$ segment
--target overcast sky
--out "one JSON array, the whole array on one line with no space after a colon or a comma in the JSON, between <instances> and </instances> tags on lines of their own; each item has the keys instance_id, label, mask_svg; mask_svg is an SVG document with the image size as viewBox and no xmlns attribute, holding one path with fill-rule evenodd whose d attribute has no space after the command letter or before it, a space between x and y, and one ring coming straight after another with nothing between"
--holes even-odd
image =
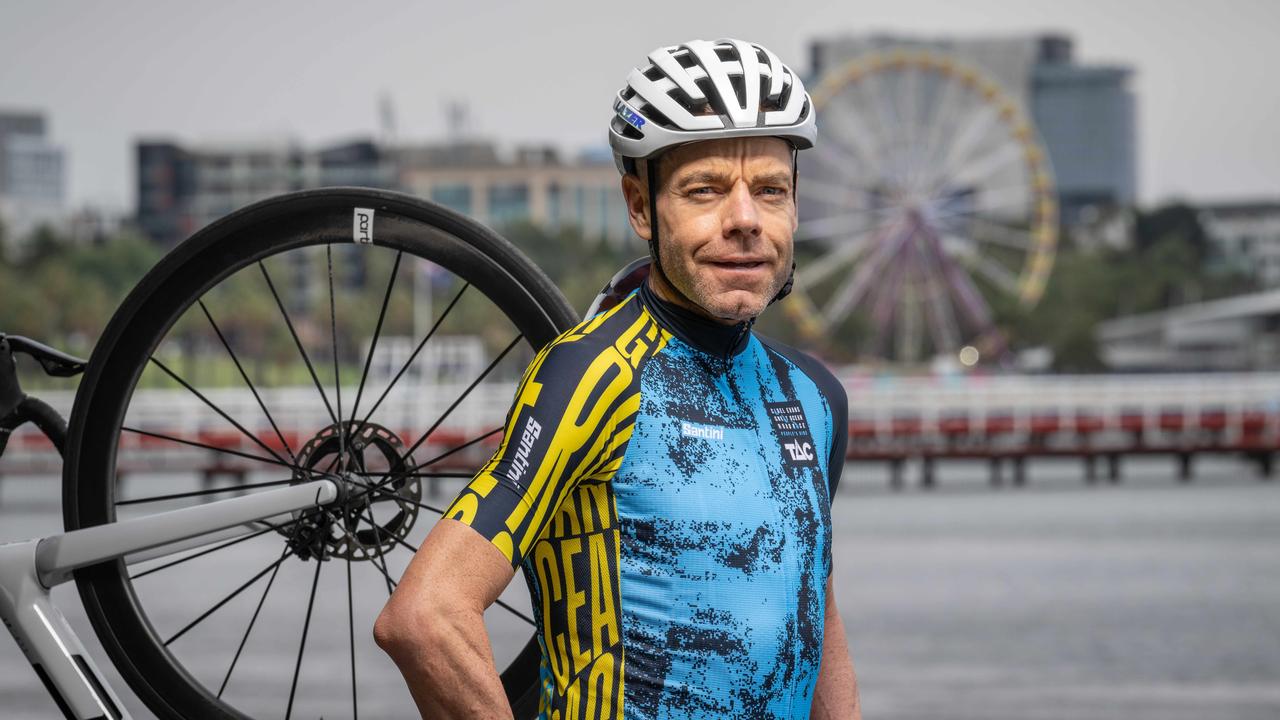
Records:
<instances>
[{"instance_id":1,"label":"overcast sky","mask_svg":"<svg viewBox=\"0 0 1280 720\"><path fill-rule=\"evenodd\" d=\"M1063 30L1075 37L1078 61L1131 64L1138 103L1140 194L1143 201L1280 197L1280 3L1275 0L921 0L608 2L600 0L486 2L482 0L378 1L57 2L0 1L0 109L37 109L48 114L53 140L67 150L70 201L130 209L134 200L133 141L140 136L165 136L184 142L293 138L312 144L375 133L379 127L378 97L391 96L402 139L439 139L445 135L444 101L457 98L470 103L474 131L508 145L523 141L551 141L570 151L603 143L612 97L630 69L654 47L694 38L740 37L762 43L804 72L808 69L807 43L814 37L877 31L942 35L1006 34Z\"/></svg>"}]
</instances>

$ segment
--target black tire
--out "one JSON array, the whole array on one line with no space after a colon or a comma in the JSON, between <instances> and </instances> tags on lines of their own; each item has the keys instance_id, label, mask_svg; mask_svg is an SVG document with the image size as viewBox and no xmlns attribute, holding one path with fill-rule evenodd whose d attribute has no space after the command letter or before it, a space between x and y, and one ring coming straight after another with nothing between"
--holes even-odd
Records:
<instances>
[{"instance_id":1,"label":"black tire","mask_svg":"<svg viewBox=\"0 0 1280 720\"><path fill-rule=\"evenodd\" d=\"M135 387L157 349L178 320L210 290L237 272L276 254L321 245L353 247L353 208L375 209L372 247L422 258L448 270L480 292L514 325L533 351L540 348L578 319L558 289L515 247L485 227L445 208L403 194L355 188L333 188L285 195L251 205L216 222L176 247L143 278L117 311L96 346L78 391L70 422L63 479L65 528L72 530L116 521L118 483L117 452ZM197 679L162 640L123 559L75 571L75 579L89 619L113 663L146 706L161 719L243 719L251 716L216 696L221 690ZM502 681L518 717L533 717L537 704L539 648L532 636L503 672ZM263 536L285 551L298 533L288 539L272 531ZM302 643L304 648L317 586L313 582ZM349 706L325 711L330 719L354 712ZM372 616L357 629L353 633L371 634ZM296 668L289 694L290 709L299 680ZM333 355L338 358L338 332L334 326ZM356 649L352 640L352 676L356 675ZM330 303L334 293L330 264ZM286 714L283 697L277 714ZM322 563L315 563L317 584ZM392 276L401 264L398 253ZM346 583L351 588L350 561Z\"/></svg>"}]
</instances>

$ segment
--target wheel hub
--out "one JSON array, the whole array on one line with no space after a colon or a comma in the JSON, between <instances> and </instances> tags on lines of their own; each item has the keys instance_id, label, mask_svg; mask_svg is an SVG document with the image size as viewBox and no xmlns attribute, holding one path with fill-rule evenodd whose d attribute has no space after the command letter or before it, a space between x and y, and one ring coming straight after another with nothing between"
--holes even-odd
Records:
<instances>
[{"instance_id":1,"label":"wheel hub","mask_svg":"<svg viewBox=\"0 0 1280 720\"><path fill-rule=\"evenodd\" d=\"M373 560L403 543L416 521L421 497L421 481L413 473L416 464L411 456L406 457L403 443L388 429L377 424L344 421L324 428L304 444L297 454L297 465L310 471L294 471L293 484L308 482L322 476L331 478L339 487L339 499L327 505L295 512L293 525L280 530L297 556L303 559L327 560L332 557L350 560Z\"/></svg>"}]
</instances>

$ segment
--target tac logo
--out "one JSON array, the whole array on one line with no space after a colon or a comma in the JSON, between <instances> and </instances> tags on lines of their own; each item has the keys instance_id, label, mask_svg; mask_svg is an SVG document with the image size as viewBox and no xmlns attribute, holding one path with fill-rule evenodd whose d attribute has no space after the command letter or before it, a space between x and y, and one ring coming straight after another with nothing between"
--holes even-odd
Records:
<instances>
[{"instance_id":1,"label":"tac logo","mask_svg":"<svg viewBox=\"0 0 1280 720\"><path fill-rule=\"evenodd\" d=\"M626 122L638 130L642 130L645 123L644 118L640 116L637 112L620 99L616 99L614 106L615 112Z\"/></svg>"},{"instance_id":2,"label":"tac logo","mask_svg":"<svg viewBox=\"0 0 1280 720\"><path fill-rule=\"evenodd\" d=\"M355 208L353 216L353 242L368 244L373 242L373 225L375 212L373 209L361 208Z\"/></svg>"},{"instance_id":3,"label":"tac logo","mask_svg":"<svg viewBox=\"0 0 1280 720\"><path fill-rule=\"evenodd\" d=\"M783 461L788 465L794 467L804 466L811 467L819 467L818 456L802 404L796 401L785 401L781 402L766 403L765 407L775 435L779 442Z\"/></svg>"},{"instance_id":4,"label":"tac logo","mask_svg":"<svg viewBox=\"0 0 1280 720\"><path fill-rule=\"evenodd\" d=\"M783 448L790 456L791 460L799 462L810 462L815 460L812 444L808 442L795 441L783 443Z\"/></svg>"}]
</instances>

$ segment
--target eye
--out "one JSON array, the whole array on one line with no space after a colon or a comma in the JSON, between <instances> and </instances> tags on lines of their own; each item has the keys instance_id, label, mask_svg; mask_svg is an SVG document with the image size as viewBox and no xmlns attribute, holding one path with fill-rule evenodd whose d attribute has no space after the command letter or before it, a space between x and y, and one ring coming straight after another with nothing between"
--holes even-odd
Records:
<instances>
[{"instance_id":1,"label":"eye","mask_svg":"<svg viewBox=\"0 0 1280 720\"><path fill-rule=\"evenodd\" d=\"M766 195L776 197L785 197L790 193L786 187L776 186L767 186L761 189L761 192Z\"/></svg>"}]
</instances>

